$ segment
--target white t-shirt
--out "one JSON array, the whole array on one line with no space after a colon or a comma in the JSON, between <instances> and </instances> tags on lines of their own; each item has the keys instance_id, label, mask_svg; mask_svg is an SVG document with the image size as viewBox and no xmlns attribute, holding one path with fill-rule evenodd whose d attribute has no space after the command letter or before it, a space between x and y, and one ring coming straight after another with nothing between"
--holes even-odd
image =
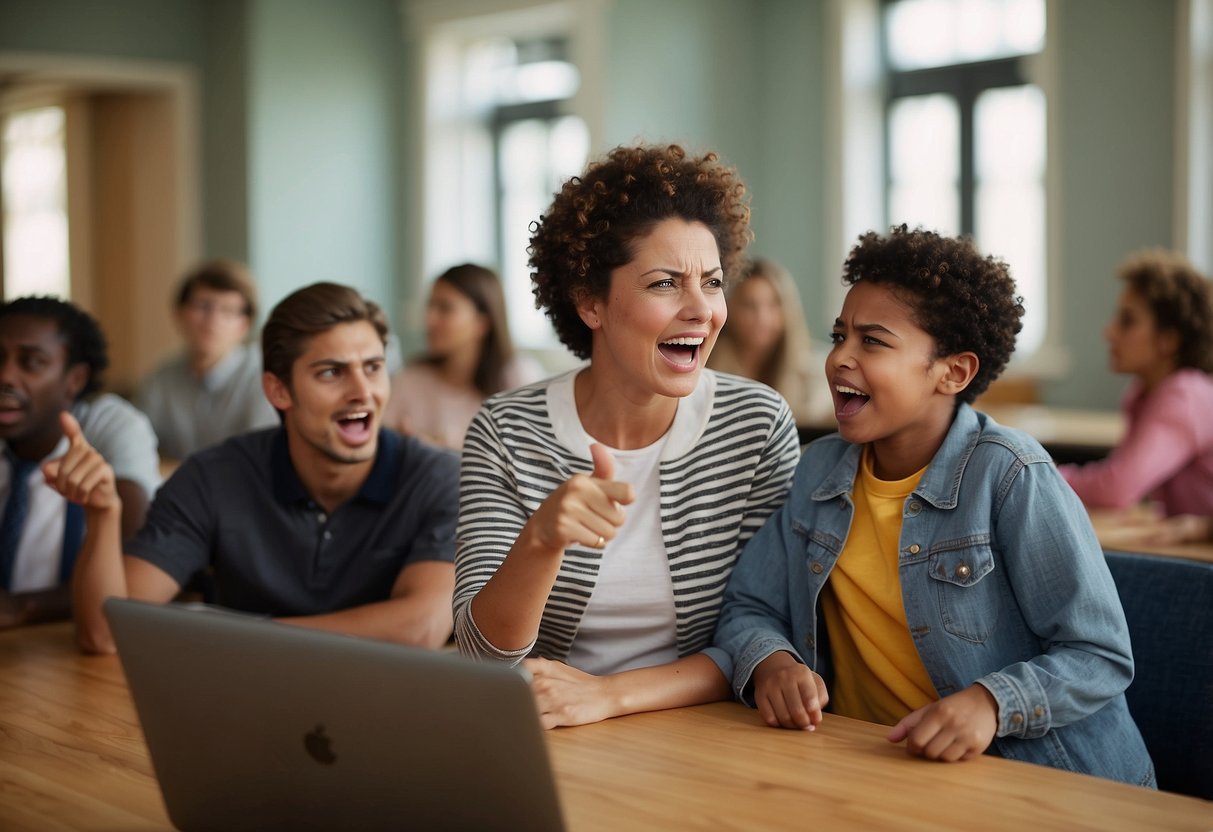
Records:
<instances>
[{"instance_id":1,"label":"white t-shirt","mask_svg":"<svg viewBox=\"0 0 1213 832\"><path fill-rule=\"evenodd\" d=\"M150 502L160 482L156 439L148 418L129 403L115 395L106 393L91 400L77 402L72 409L86 438L113 467L116 480L129 480L142 487ZM29 475L29 502L12 574L12 592L23 592L47 589L58 585L64 538L66 500L46 483L40 469L35 467ZM0 454L0 516L2 516L11 490L11 468ZM63 455L69 446L64 436L46 459L53 459Z\"/></svg>"},{"instance_id":2,"label":"white t-shirt","mask_svg":"<svg viewBox=\"0 0 1213 832\"><path fill-rule=\"evenodd\" d=\"M568 664L591 674L602 675L668 663L677 659L674 598L667 554L661 531L659 463L668 433L646 448L631 450L609 449L615 461L615 480L632 484L637 499L624 508L626 519L615 538L606 544L598 578L566 660ZM587 446L597 441L586 435Z\"/></svg>"}]
</instances>

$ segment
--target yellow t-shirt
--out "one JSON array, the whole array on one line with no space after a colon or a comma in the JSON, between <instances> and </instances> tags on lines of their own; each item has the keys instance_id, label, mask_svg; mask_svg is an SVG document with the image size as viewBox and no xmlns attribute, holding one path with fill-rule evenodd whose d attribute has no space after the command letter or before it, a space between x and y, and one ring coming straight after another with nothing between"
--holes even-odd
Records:
<instances>
[{"instance_id":1,"label":"yellow t-shirt","mask_svg":"<svg viewBox=\"0 0 1213 832\"><path fill-rule=\"evenodd\" d=\"M910 636L901 591L898 563L898 547L904 501L915 488L925 468L903 480L892 482L879 480L873 473L869 449L865 449L854 487L854 517L847 540L822 594L822 607L830 642L834 674L830 698L831 710L842 715L892 726L908 713L939 698Z\"/></svg>"}]
</instances>

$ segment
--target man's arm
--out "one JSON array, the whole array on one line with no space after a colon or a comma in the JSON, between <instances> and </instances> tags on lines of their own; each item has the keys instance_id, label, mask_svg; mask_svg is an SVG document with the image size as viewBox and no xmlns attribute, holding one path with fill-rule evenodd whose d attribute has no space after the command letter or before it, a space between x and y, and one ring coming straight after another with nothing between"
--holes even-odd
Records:
<instances>
[{"instance_id":1,"label":"man's arm","mask_svg":"<svg viewBox=\"0 0 1213 832\"><path fill-rule=\"evenodd\" d=\"M101 606L107 597L129 597L162 602L170 600L179 589L175 580L155 566L136 558L122 556L123 505L112 469L102 456L84 438L78 423L69 412L60 415L62 430L69 440L69 449L63 457L47 463L42 467L46 481L68 500L82 505L85 511L86 531L72 576L70 593L76 621L76 637L80 648L86 653L112 653L116 650Z\"/></svg>"},{"instance_id":2,"label":"man's arm","mask_svg":"<svg viewBox=\"0 0 1213 832\"><path fill-rule=\"evenodd\" d=\"M405 566L395 581L390 599L330 613L278 619L287 623L409 645L437 649L446 644L452 632L452 600L454 585L454 565L445 561L421 561Z\"/></svg>"},{"instance_id":3,"label":"man's arm","mask_svg":"<svg viewBox=\"0 0 1213 832\"><path fill-rule=\"evenodd\" d=\"M124 542L131 539L144 523L149 502L147 495L142 486L132 480L120 479L116 481L116 490L122 504L121 521L121 540Z\"/></svg>"}]
</instances>

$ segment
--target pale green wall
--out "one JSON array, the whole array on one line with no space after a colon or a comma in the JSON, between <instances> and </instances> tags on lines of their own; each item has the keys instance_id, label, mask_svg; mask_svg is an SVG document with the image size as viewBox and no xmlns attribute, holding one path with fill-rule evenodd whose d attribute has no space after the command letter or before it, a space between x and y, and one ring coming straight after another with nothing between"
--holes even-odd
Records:
<instances>
[{"instance_id":1,"label":"pale green wall","mask_svg":"<svg viewBox=\"0 0 1213 832\"><path fill-rule=\"evenodd\" d=\"M1175 4L1169 0L1065 0L1054 7L1059 19L1050 37L1057 37L1060 117L1058 157L1049 161L1060 170L1060 274L1053 275L1063 291L1063 335L1073 361L1068 378L1047 387L1047 400L1058 405L1115 407L1125 382L1108 371L1105 345L1100 334L1114 307L1120 284L1114 277L1116 266L1128 253L1143 246L1173 246Z\"/></svg>"},{"instance_id":2,"label":"pale green wall","mask_svg":"<svg viewBox=\"0 0 1213 832\"><path fill-rule=\"evenodd\" d=\"M18 0L0 0L0 50L39 51L100 56L180 61L201 65L205 52L204 21L207 0Z\"/></svg>"},{"instance_id":3,"label":"pale green wall","mask_svg":"<svg viewBox=\"0 0 1213 832\"><path fill-rule=\"evenodd\" d=\"M251 7L249 25L249 136L251 264L261 280L267 306L299 286L325 279L350 284L392 309L398 254L396 248L398 213L397 111L401 105L399 59L400 21L394 0L333 3L329 0L256 0Z\"/></svg>"},{"instance_id":4,"label":"pale green wall","mask_svg":"<svg viewBox=\"0 0 1213 832\"><path fill-rule=\"evenodd\" d=\"M640 0L616 0L610 7L604 113L606 146L636 141L679 141L697 150L715 150L738 168L751 193L755 239L750 252L778 259L799 279L812 326L834 317L821 307L826 296L819 276L823 238L823 193L824 91L822 3L799 0L667 0L659 4Z\"/></svg>"},{"instance_id":5,"label":"pale green wall","mask_svg":"<svg viewBox=\"0 0 1213 832\"><path fill-rule=\"evenodd\" d=\"M202 185L204 204L204 251L207 256L225 257L248 263L250 242L249 209L250 173L249 169L248 8L244 0L211 0L207 4L205 26L207 49L204 67L204 93L202 105ZM263 302L262 313L269 311Z\"/></svg>"}]
</instances>

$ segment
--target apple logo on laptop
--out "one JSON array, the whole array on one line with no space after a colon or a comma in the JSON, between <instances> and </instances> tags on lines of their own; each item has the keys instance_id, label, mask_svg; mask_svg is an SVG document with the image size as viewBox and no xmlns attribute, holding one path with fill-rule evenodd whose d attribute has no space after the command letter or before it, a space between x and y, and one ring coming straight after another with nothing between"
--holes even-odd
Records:
<instances>
[{"instance_id":1,"label":"apple logo on laptop","mask_svg":"<svg viewBox=\"0 0 1213 832\"><path fill-rule=\"evenodd\" d=\"M327 765L333 764L336 759L336 755L332 749L332 740L325 732L323 724L318 724L315 729L304 735L304 745L307 752L315 761Z\"/></svg>"}]
</instances>

